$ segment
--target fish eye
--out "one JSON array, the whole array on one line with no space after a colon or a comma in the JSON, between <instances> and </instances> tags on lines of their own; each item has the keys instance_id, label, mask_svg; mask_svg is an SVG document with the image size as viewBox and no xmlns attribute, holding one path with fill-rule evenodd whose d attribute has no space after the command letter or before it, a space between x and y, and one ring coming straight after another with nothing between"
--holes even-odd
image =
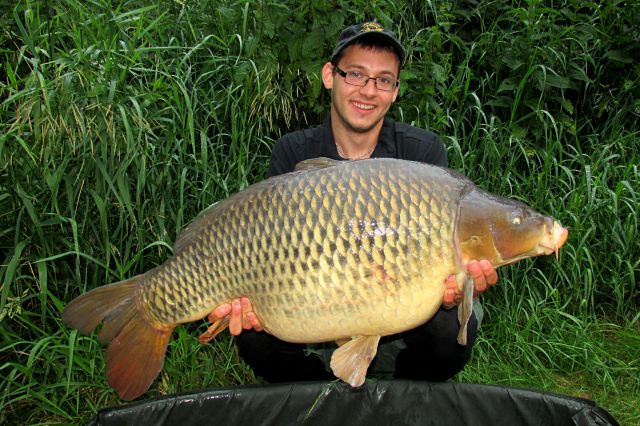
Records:
<instances>
[{"instance_id":1,"label":"fish eye","mask_svg":"<svg viewBox=\"0 0 640 426\"><path fill-rule=\"evenodd\" d=\"M512 217L512 221L511 219L513 225L519 225L522 223L523 219L521 215L516 215Z\"/></svg>"}]
</instances>

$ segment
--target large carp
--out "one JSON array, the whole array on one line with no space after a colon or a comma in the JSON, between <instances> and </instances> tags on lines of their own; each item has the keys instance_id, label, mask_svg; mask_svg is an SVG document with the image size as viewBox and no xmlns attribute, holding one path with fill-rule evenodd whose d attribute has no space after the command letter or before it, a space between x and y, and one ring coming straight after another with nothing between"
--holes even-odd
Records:
<instances>
[{"instance_id":1,"label":"large carp","mask_svg":"<svg viewBox=\"0 0 640 426\"><path fill-rule=\"evenodd\" d=\"M98 340L109 343L106 355L108 382L125 401L145 393L161 369L170 336L175 325L202 319L217 306L240 296L248 296L264 329L281 339L292 342L348 341L335 351L330 365L335 375L356 387L362 384L381 337L411 329L429 320L441 305L447 276L455 275L462 293L460 344L465 344L467 319L471 314L473 287L465 269L469 259L487 259L496 267L525 258L555 252L567 239L567 230L552 218L540 215L521 203L486 193L457 172L421 163L391 159L373 159L349 162L318 159L302 162L294 172L266 179L212 206L192 222L177 239L173 256L160 266L128 280L94 289L70 302L62 314L65 323L88 335L103 321ZM203 340L224 329L229 323L222 320Z\"/></svg>"}]
</instances>

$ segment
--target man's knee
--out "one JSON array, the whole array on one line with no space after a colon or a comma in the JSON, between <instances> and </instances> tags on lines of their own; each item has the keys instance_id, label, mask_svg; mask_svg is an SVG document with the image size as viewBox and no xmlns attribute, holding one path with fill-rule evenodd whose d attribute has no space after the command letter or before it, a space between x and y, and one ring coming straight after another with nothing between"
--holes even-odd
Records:
<instances>
[{"instance_id":1,"label":"man's knee","mask_svg":"<svg viewBox=\"0 0 640 426\"><path fill-rule=\"evenodd\" d=\"M321 360L315 356L307 356L304 351L307 345L285 342L267 333L251 331L244 331L236 339L240 355L252 368L256 374L262 377L269 382L279 382L332 379L332 375L326 371Z\"/></svg>"},{"instance_id":2,"label":"man's knee","mask_svg":"<svg viewBox=\"0 0 640 426\"><path fill-rule=\"evenodd\" d=\"M448 310L441 309L431 321L402 335L408 347L400 352L396 360L396 368L394 377L420 380L445 381L461 371L471 358L472 348L475 342L477 331L477 323L475 315L471 316L467 328L467 345L458 345L457 338L459 328L456 309Z\"/></svg>"}]
</instances>

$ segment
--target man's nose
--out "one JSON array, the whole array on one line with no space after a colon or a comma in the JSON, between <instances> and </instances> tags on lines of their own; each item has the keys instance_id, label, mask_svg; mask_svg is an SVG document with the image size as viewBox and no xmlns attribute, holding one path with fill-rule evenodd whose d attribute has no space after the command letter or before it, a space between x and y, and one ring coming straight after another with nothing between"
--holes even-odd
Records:
<instances>
[{"instance_id":1,"label":"man's nose","mask_svg":"<svg viewBox=\"0 0 640 426\"><path fill-rule=\"evenodd\" d=\"M375 78L369 78L365 84L365 85L361 87L361 92L375 94L377 91L376 82Z\"/></svg>"}]
</instances>

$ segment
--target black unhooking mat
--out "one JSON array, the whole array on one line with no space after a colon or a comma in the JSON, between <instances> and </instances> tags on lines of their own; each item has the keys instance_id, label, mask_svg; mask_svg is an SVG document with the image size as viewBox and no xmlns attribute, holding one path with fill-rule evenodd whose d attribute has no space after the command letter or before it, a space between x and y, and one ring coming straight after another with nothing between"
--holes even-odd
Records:
<instances>
[{"instance_id":1,"label":"black unhooking mat","mask_svg":"<svg viewBox=\"0 0 640 426\"><path fill-rule=\"evenodd\" d=\"M155 425L197 426L212 425L318 425L322 426L343 425L480 425L618 425L617 421L605 410L589 400L526 390L487 385L452 383L436 383L390 380L366 381L366 384L356 390L340 382L320 382L246 386L207 390L146 400L99 411L90 425L130 425L134 426Z\"/></svg>"}]
</instances>

